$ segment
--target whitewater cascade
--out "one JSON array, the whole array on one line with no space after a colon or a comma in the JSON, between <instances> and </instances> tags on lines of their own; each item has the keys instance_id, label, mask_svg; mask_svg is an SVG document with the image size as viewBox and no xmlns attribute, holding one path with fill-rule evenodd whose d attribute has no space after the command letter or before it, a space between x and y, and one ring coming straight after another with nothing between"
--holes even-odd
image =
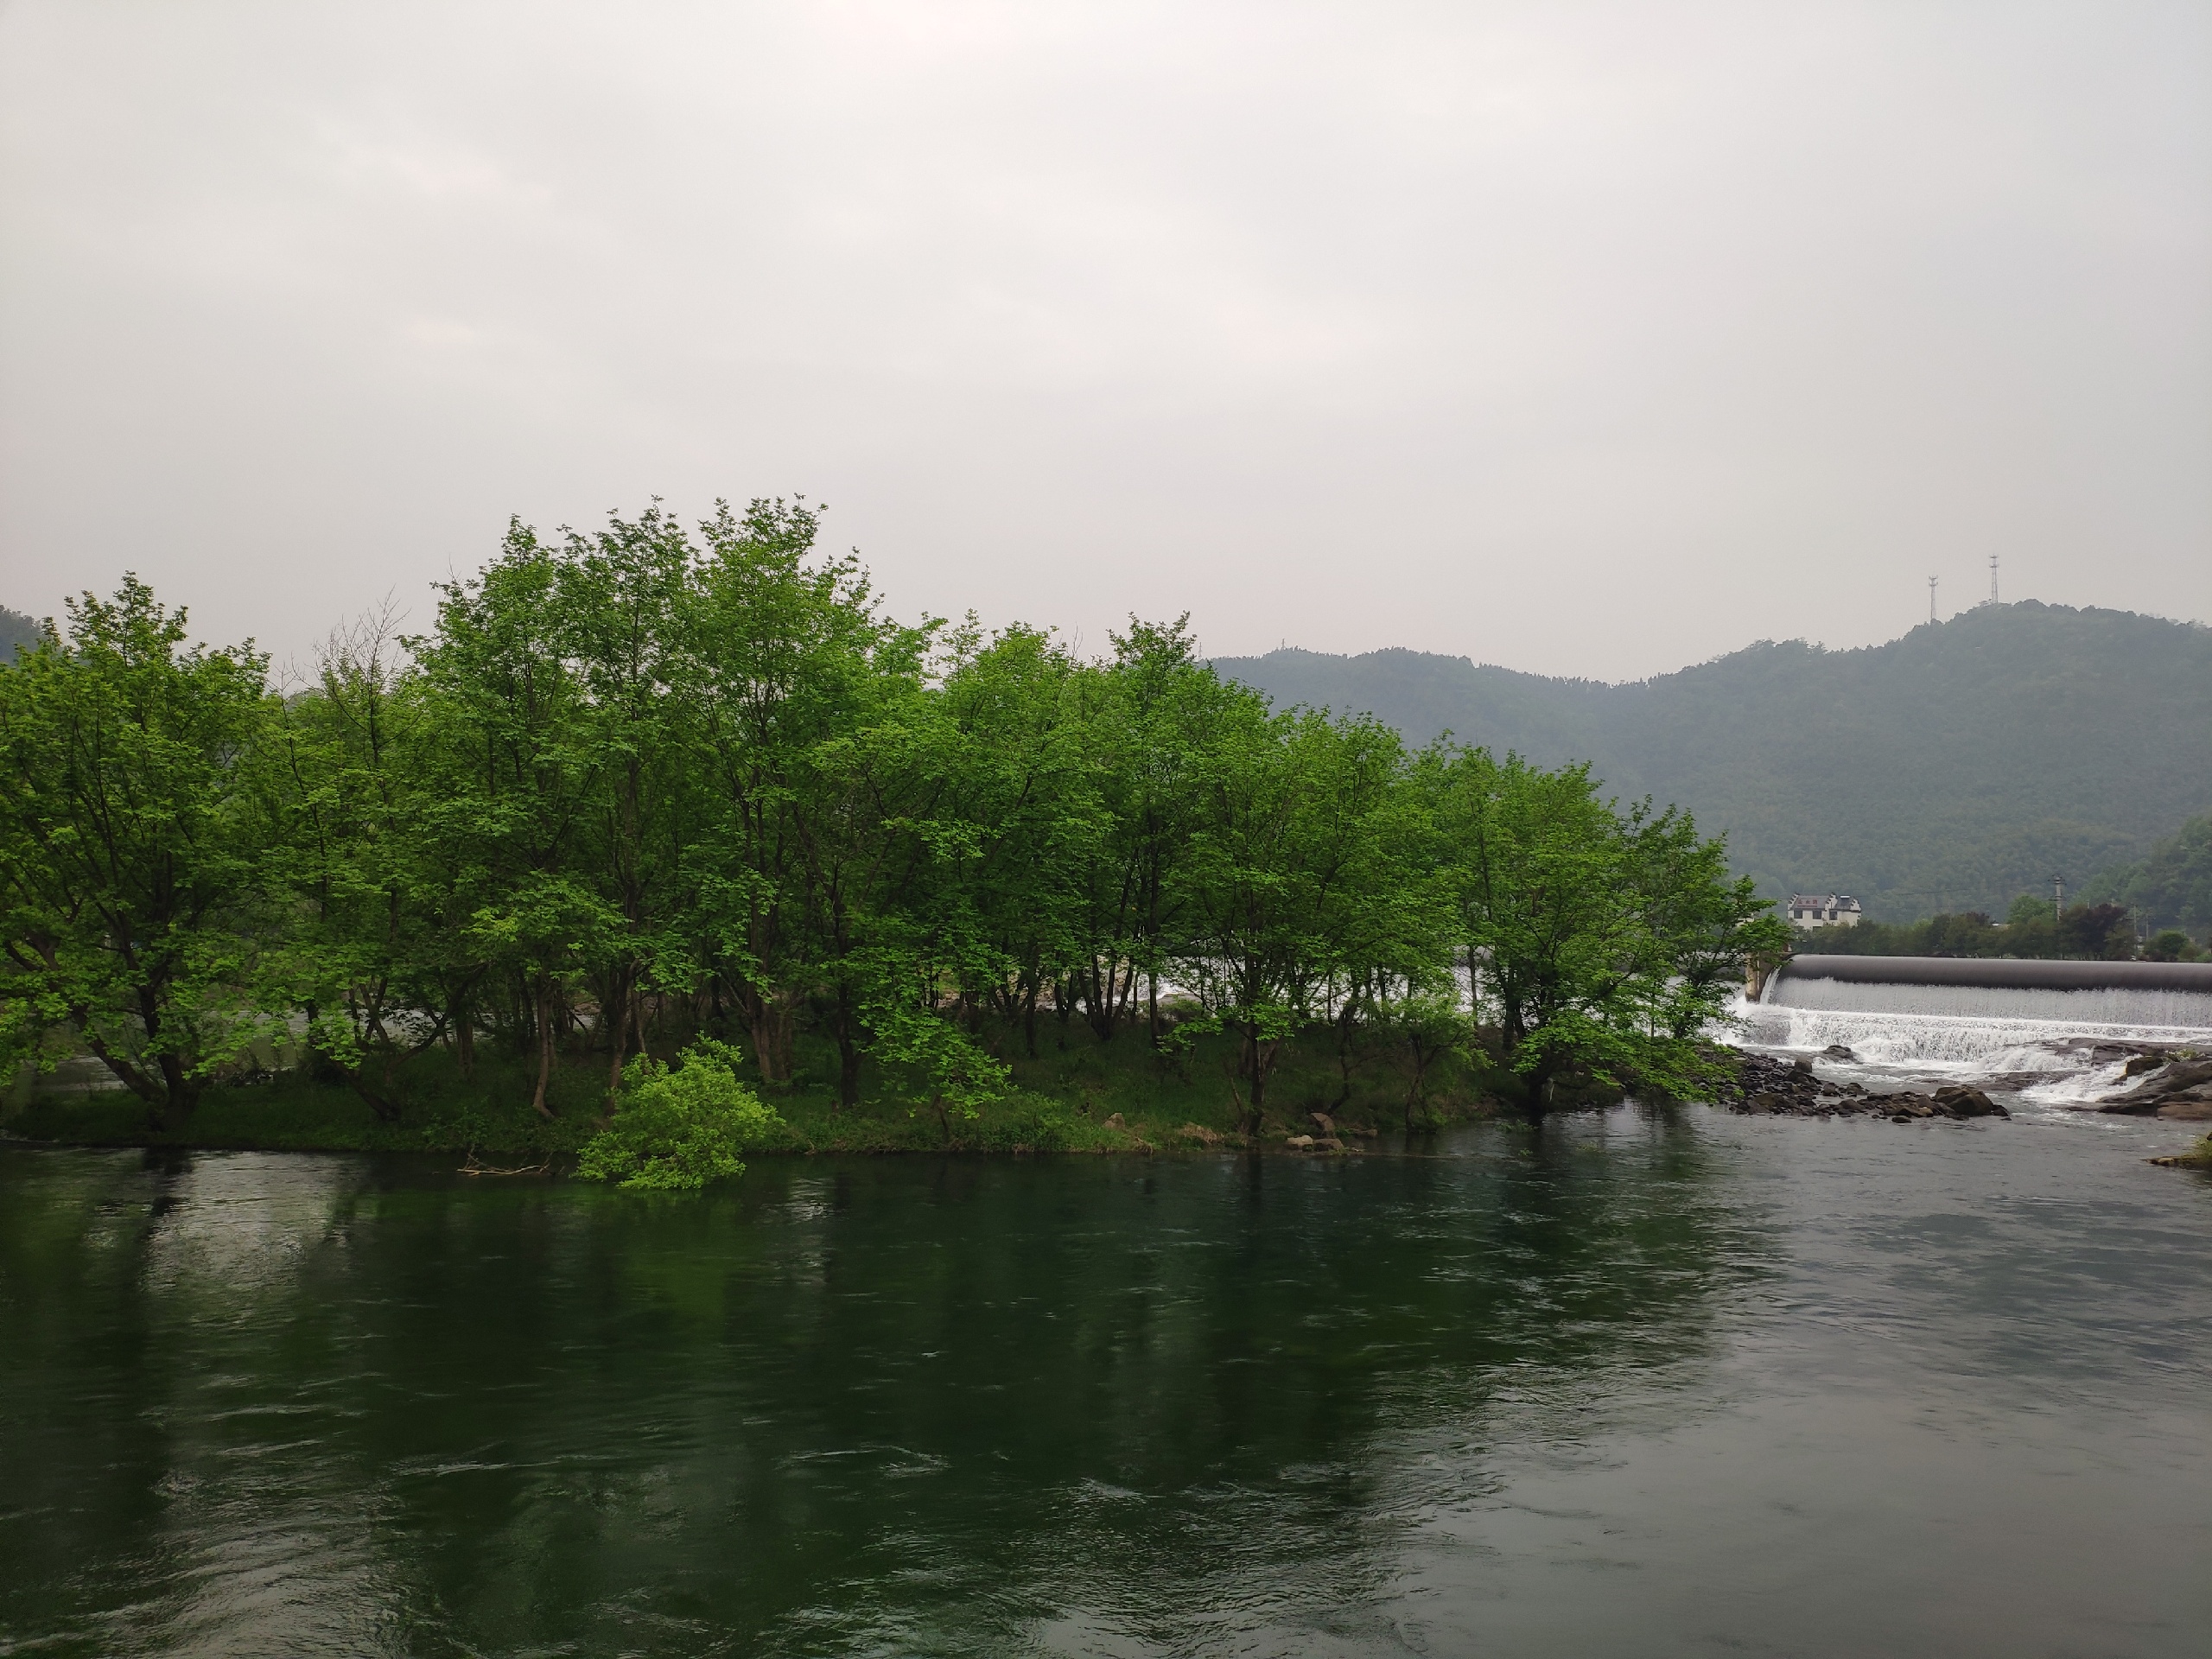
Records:
<instances>
[{"instance_id":1,"label":"whitewater cascade","mask_svg":"<svg viewBox=\"0 0 2212 1659\"><path fill-rule=\"evenodd\" d=\"M1871 1072L1962 1075L2045 1074L2051 1083L2033 1091L2052 1102L2091 1098L2117 1083L2120 1070L2106 1045L2190 1045L2212 1048L2212 964L2017 963L1893 957L1799 957L1769 979L1760 1001L1734 1005L1738 1041L1757 1047L1815 1053L1840 1044Z\"/></svg>"}]
</instances>

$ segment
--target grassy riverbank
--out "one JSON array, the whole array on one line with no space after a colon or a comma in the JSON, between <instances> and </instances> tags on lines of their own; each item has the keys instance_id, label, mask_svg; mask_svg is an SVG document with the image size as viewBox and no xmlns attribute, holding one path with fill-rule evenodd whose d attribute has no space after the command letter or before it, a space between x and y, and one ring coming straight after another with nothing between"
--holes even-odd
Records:
<instances>
[{"instance_id":1,"label":"grassy riverbank","mask_svg":"<svg viewBox=\"0 0 2212 1659\"><path fill-rule=\"evenodd\" d=\"M835 1075L834 1053L802 1052L795 1085L761 1092L784 1123L760 1152L1111 1151L1235 1141L1231 1045L1224 1039L1202 1039L1179 1052L1155 1052L1139 1032L1100 1043L1082 1024L1040 1033L1038 1058L1027 1059L1016 1039L1000 1044L1013 1072L1013 1091L972 1119L939 1116L893 1078L867 1071L860 1104L841 1110L828 1079ZM531 1111L531 1076L523 1064L480 1056L474 1077L463 1078L443 1051L420 1058L406 1075L406 1109L398 1122L382 1122L351 1089L299 1070L207 1090L181 1133L151 1133L143 1103L121 1090L39 1096L11 1115L3 1126L10 1135L49 1142L308 1150L444 1150L518 1155L570 1154L599 1127L607 1067L604 1055L580 1055L562 1067L550 1090L551 1120ZM1316 1131L1309 1113L1325 1111L1347 1135L1406 1126L1410 1083L1403 1055L1377 1044L1356 1048L1347 1077L1332 1033L1317 1029L1289 1042L1270 1079L1262 1144ZM1484 1060L1447 1057L1430 1064L1414 1120L1439 1124L1485 1113L1503 1082Z\"/></svg>"}]
</instances>

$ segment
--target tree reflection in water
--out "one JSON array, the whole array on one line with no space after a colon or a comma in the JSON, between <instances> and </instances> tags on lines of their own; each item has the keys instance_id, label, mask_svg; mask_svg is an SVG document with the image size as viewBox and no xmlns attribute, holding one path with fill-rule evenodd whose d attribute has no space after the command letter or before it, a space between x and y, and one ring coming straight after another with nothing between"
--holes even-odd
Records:
<instances>
[{"instance_id":1,"label":"tree reflection in water","mask_svg":"<svg viewBox=\"0 0 2212 1659\"><path fill-rule=\"evenodd\" d=\"M1696 1414L1716 1319L1772 1249L1694 1133L1624 1113L1527 1133L1477 1131L1440 1155L1319 1161L1245 1159L760 1160L738 1186L697 1199L657 1199L566 1184L464 1185L439 1164L207 1155L164 1166L106 1154L12 1154L1 1160L0 1260L8 1294L6 1637L63 1636L108 1651L336 1647L391 1651L983 1649L1031 1645L1198 1650L1283 1628L1385 1639L1400 1537L1491 1490L1494 1447L1573 1446L1624 1415Z\"/></svg>"}]
</instances>

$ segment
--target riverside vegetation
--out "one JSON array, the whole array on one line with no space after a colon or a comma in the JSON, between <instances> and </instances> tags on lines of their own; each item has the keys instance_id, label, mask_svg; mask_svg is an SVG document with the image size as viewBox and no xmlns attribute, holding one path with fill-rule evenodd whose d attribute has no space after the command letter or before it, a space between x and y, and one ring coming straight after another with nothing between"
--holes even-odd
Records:
<instances>
[{"instance_id":1,"label":"riverside vegetation","mask_svg":"<svg viewBox=\"0 0 2212 1659\"><path fill-rule=\"evenodd\" d=\"M2165 928L2139 941L2130 907L2107 901L2081 903L2060 910L2048 894L2031 893L2017 898L2002 923L1980 912L1944 912L1909 923L1865 922L1854 927L1824 930L1805 944L1821 953L2091 961L2196 961L2202 953L2182 928ZM2101 891L2118 889L2130 873L2124 869L2099 878Z\"/></svg>"},{"instance_id":2,"label":"riverside vegetation","mask_svg":"<svg viewBox=\"0 0 2212 1659\"><path fill-rule=\"evenodd\" d=\"M87 1055L122 1087L19 1110L18 1133L258 1145L476 1147L588 1154L586 1172L639 1179L733 1167L742 1147L1094 1147L1297 1137L1385 1121L1411 1127L1496 1099L1536 1114L1592 1090L1705 1095L1720 1064L1700 1039L1751 958L1784 949L1787 931L1684 812L1605 799L1585 766L1544 768L1441 739L1416 752L1376 719L1271 705L1203 663L1184 624L1133 622L1103 660L1080 659L1039 630L890 619L855 559L818 554L817 509L760 500L688 529L660 510L548 537L517 523L480 574L442 587L429 632L402 638L385 617L334 634L307 683L274 689L264 654L189 643L185 618L132 577L110 599L85 594L0 672L0 1061L49 1067Z\"/></svg>"}]
</instances>

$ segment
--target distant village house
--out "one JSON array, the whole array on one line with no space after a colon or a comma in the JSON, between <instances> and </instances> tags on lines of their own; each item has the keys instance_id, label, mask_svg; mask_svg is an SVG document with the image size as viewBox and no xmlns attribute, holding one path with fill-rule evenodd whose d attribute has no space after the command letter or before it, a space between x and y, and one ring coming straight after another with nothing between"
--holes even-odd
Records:
<instances>
[{"instance_id":1,"label":"distant village house","mask_svg":"<svg viewBox=\"0 0 2212 1659\"><path fill-rule=\"evenodd\" d=\"M1808 930L1828 926L1855 926L1861 919L1862 909L1857 899L1845 893L1820 896L1801 894L1793 896L1789 902L1789 918L1793 926Z\"/></svg>"}]
</instances>

